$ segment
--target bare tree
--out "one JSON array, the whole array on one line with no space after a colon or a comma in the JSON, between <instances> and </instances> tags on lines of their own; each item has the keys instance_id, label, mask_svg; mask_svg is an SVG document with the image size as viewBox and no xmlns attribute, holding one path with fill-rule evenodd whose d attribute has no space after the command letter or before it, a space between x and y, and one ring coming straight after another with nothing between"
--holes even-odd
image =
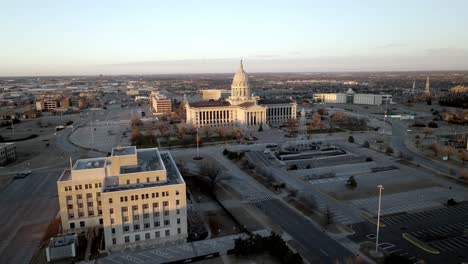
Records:
<instances>
[{"instance_id":1,"label":"bare tree","mask_svg":"<svg viewBox=\"0 0 468 264\"><path fill-rule=\"evenodd\" d=\"M214 162L208 162L208 161L201 164L199 172L199 175L206 178L209 182L209 186L211 194L215 196L215 189L218 183L222 182L221 181L227 180L231 177L224 175L220 167L213 163Z\"/></svg>"},{"instance_id":2,"label":"bare tree","mask_svg":"<svg viewBox=\"0 0 468 264\"><path fill-rule=\"evenodd\" d=\"M322 121L320 115L316 112L314 112L312 116L312 119L310 123L310 128L311 130L318 129L322 129L323 127Z\"/></svg>"},{"instance_id":3,"label":"bare tree","mask_svg":"<svg viewBox=\"0 0 468 264\"><path fill-rule=\"evenodd\" d=\"M460 150L458 154L459 158L462 160L462 164L465 164L466 161L468 161L468 151Z\"/></svg>"}]
</instances>

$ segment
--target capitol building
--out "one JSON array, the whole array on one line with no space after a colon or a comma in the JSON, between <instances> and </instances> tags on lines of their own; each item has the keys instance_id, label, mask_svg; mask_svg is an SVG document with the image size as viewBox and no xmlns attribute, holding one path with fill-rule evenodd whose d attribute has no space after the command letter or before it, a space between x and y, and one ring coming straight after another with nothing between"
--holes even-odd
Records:
<instances>
[{"instance_id":1,"label":"capitol building","mask_svg":"<svg viewBox=\"0 0 468 264\"><path fill-rule=\"evenodd\" d=\"M192 103L185 101L187 123L197 127L224 127L237 126L245 128L257 128L261 125L281 125L287 122L287 120L296 118L296 113L297 105L292 99L288 98L261 99L257 96L253 95L249 82L249 78L244 70L242 60L239 69L233 79L231 87L231 94L227 99L211 100L204 100Z\"/></svg>"}]
</instances>

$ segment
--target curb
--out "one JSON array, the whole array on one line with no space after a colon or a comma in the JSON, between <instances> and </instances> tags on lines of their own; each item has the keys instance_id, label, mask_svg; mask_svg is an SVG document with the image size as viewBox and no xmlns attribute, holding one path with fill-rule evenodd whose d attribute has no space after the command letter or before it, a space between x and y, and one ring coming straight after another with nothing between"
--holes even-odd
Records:
<instances>
[{"instance_id":1,"label":"curb","mask_svg":"<svg viewBox=\"0 0 468 264\"><path fill-rule=\"evenodd\" d=\"M427 252L433 254L440 254L440 251L439 251L435 249L418 239L408 233L403 233L402 236L403 238L414 245Z\"/></svg>"}]
</instances>

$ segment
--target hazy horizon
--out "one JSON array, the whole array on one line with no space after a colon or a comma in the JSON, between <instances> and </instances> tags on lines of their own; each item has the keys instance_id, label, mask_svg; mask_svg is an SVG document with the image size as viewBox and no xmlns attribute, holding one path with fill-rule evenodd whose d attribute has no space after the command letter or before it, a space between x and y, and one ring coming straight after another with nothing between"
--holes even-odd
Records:
<instances>
[{"instance_id":1,"label":"hazy horizon","mask_svg":"<svg viewBox=\"0 0 468 264\"><path fill-rule=\"evenodd\" d=\"M4 41L0 42L0 77L31 76L158 74L234 73L237 69L239 60L244 59L246 72L341 72L386 71L451 71L468 70L468 34L463 34L459 31L468 28L468 20L464 18L464 10L468 10L468 2L459 0L445 1L394 1L388 2L337 0L325 3L321 1L267 1L251 2L247 1L225 2L211 1L195 2L189 1L175 2L142 1L137 4L123 1L52 1L14 1L1 4L4 12L0 19Z\"/></svg>"}]
</instances>

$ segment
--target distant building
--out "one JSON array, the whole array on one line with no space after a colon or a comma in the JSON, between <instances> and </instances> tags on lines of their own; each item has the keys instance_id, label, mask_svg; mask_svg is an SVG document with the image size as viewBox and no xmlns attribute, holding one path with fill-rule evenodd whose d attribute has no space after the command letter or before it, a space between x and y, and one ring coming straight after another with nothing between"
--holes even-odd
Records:
<instances>
[{"instance_id":1,"label":"distant building","mask_svg":"<svg viewBox=\"0 0 468 264\"><path fill-rule=\"evenodd\" d=\"M171 113L172 109L172 101L168 98L163 95L162 95L157 92L151 92L150 97L151 106L153 110L154 113L159 114L164 114Z\"/></svg>"},{"instance_id":2,"label":"distant building","mask_svg":"<svg viewBox=\"0 0 468 264\"><path fill-rule=\"evenodd\" d=\"M187 217L186 188L185 183L169 151L160 152L157 148L137 149L133 146L113 148L110 157L83 159L77 160L73 167L64 171L57 182L61 219L64 232L80 232L92 227L100 227L104 229L105 246L107 250L115 250L122 249L131 244L161 244L169 242L185 241L187 236Z\"/></svg>"},{"instance_id":3,"label":"distant building","mask_svg":"<svg viewBox=\"0 0 468 264\"><path fill-rule=\"evenodd\" d=\"M16 160L17 158L16 147L15 143L0 143L0 165L3 166Z\"/></svg>"},{"instance_id":4,"label":"distant building","mask_svg":"<svg viewBox=\"0 0 468 264\"><path fill-rule=\"evenodd\" d=\"M229 97L231 93L229 90L213 89L206 89L204 90L200 90L200 91L202 94L202 100L216 100L225 99Z\"/></svg>"},{"instance_id":5,"label":"distant building","mask_svg":"<svg viewBox=\"0 0 468 264\"><path fill-rule=\"evenodd\" d=\"M39 111L47 111L55 109L61 106L58 100L52 99L41 99L41 100L36 102L36 109Z\"/></svg>"},{"instance_id":6,"label":"distant building","mask_svg":"<svg viewBox=\"0 0 468 264\"><path fill-rule=\"evenodd\" d=\"M453 87L450 89L451 94L452 93L464 93L468 92L468 86L461 85L458 85Z\"/></svg>"},{"instance_id":7,"label":"distant building","mask_svg":"<svg viewBox=\"0 0 468 264\"><path fill-rule=\"evenodd\" d=\"M392 95L384 94L385 95L379 94L356 94L350 87L346 93L322 93L314 94L314 101L317 102L331 103L340 104L352 104L375 105L380 105L384 103L393 103L392 99Z\"/></svg>"},{"instance_id":8,"label":"distant building","mask_svg":"<svg viewBox=\"0 0 468 264\"><path fill-rule=\"evenodd\" d=\"M275 116L268 116L268 114L275 115L283 115L278 120L284 120L296 118L296 104L290 100L289 102L283 101L276 103L272 101L265 105L260 103L259 97L253 96L249 82L249 79L244 69L241 61L240 67L233 79L231 87L231 94L227 100L222 99L216 100L202 101L190 103L185 99L186 118L186 122L197 127L222 127L237 126L251 128L257 128L261 125L269 124L267 120L277 120ZM281 109L281 112L276 110L268 111L269 107L272 109Z\"/></svg>"}]
</instances>

